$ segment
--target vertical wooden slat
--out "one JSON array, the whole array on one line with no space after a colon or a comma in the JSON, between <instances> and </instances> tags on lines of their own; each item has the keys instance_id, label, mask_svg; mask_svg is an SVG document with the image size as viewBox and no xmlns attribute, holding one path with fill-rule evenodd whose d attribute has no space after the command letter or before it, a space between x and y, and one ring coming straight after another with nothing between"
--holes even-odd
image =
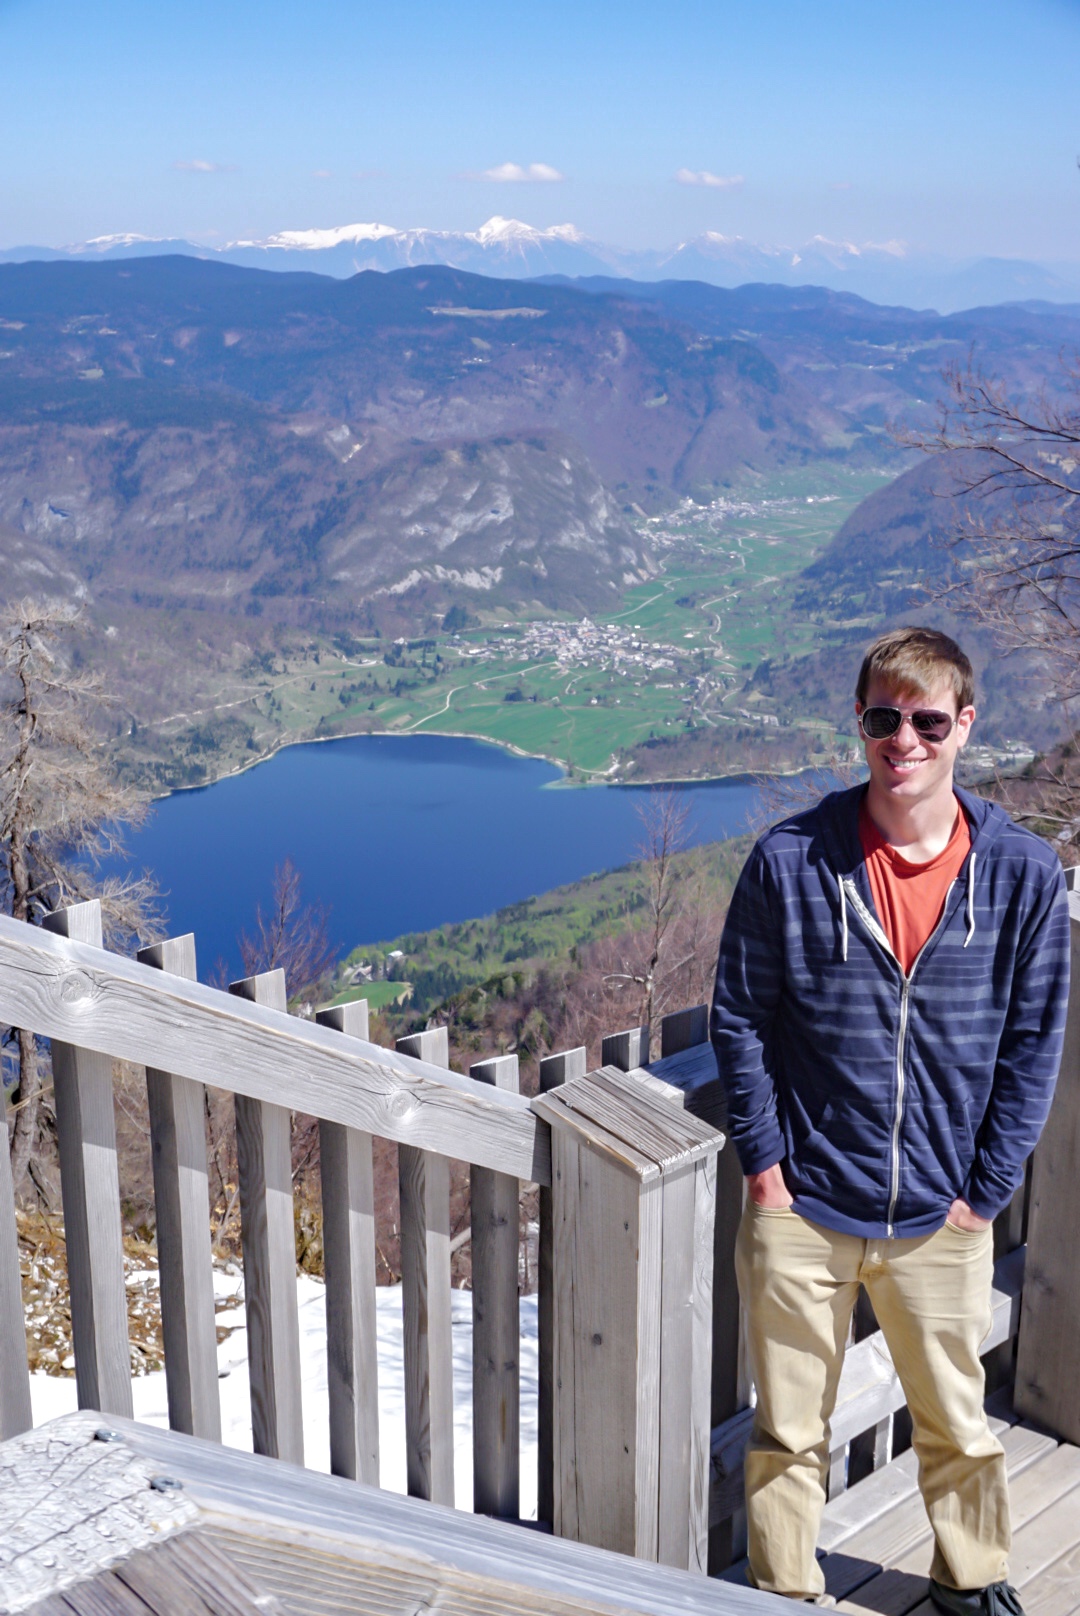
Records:
<instances>
[{"instance_id":1,"label":"vertical wooden slat","mask_svg":"<svg viewBox=\"0 0 1080 1616\"><path fill-rule=\"evenodd\" d=\"M250 1388L254 1448L257 1453L303 1464L303 1432L294 1219L291 1166L291 1114L288 1108L238 1095L235 1099L245 1300L248 1335ZM284 971L274 970L230 984L230 993L267 1007L284 1011L287 1005Z\"/></svg>"},{"instance_id":2,"label":"vertical wooden slat","mask_svg":"<svg viewBox=\"0 0 1080 1616\"><path fill-rule=\"evenodd\" d=\"M713 1427L724 1423L748 1404L749 1389L743 1363L740 1307L734 1261L735 1244L743 1209L745 1182L735 1149L728 1147L718 1156L716 1178L716 1210L713 1245L711 1417ZM745 1525L742 1510L710 1529L708 1573L715 1576L727 1568L738 1554Z\"/></svg>"},{"instance_id":3,"label":"vertical wooden slat","mask_svg":"<svg viewBox=\"0 0 1080 1616\"><path fill-rule=\"evenodd\" d=\"M826 1480L827 1497L830 1501L841 1495L847 1489L847 1445L843 1444L838 1448L830 1452Z\"/></svg>"},{"instance_id":4,"label":"vertical wooden slat","mask_svg":"<svg viewBox=\"0 0 1080 1616\"><path fill-rule=\"evenodd\" d=\"M708 1041L709 1033L708 1029L709 1007L703 1004L667 1014L660 1020L660 1057L664 1058Z\"/></svg>"},{"instance_id":5,"label":"vertical wooden slat","mask_svg":"<svg viewBox=\"0 0 1080 1616\"><path fill-rule=\"evenodd\" d=\"M219 1442L221 1431L213 1276L209 1224L209 1193L206 1150L204 1085L176 1075L148 1068L146 1073L154 1184L161 1306L170 1428ZM139 961L186 980L196 980L195 938L191 933L141 949Z\"/></svg>"},{"instance_id":6,"label":"vertical wooden slat","mask_svg":"<svg viewBox=\"0 0 1080 1616\"><path fill-rule=\"evenodd\" d=\"M470 1180L473 1320L473 1437L474 1511L517 1520L519 1513L520 1469L519 1434L519 1314L518 1295L519 1233L518 1226L519 1182L516 1177L473 1166ZM519 1089L518 1056L509 1054L470 1065L470 1077L516 1093Z\"/></svg>"},{"instance_id":7,"label":"vertical wooden slat","mask_svg":"<svg viewBox=\"0 0 1080 1616\"><path fill-rule=\"evenodd\" d=\"M649 1061L650 1035L648 1026L640 1026L605 1036L602 1041L601 1064L615 1066L624 1072L640 1066L646 1066Z\"/></svg>"},{"instance_id":8,"label":"vertical wooden slat","mask_svg":"<svg viewBox=\"0 0 1080 1616\"><path fill-rule=\"evenodd\" d=\"M14 1189L11 1172L7 1130L5 1125L0 1131L0 1441L4 1441L32 1427L33 1422L15 1210ZM5 1121L3 1100L0 1096L0 1123Z\"/></svg>"},{"instance_id":9,"label":"vertical wooden slat","mask_svg":"<svg viewBox=\"0 0 1080 1616\"><path fill-rule=\"evenodd\" d=\"M691 1432L690 1465L691 1476L690 1489L687 1568L707 1575L709 1550L709 1495L711 1476L711 1439L712 1343L714 1247L718 1158L712 1155L696 1163L694 1221L694 1287L691 1323L695 1341L689 1404Z\"/></svg>"},{"instance_id":10,"label":"vertical wooden slat","mask_svg":"<svg viewBox=\"0 0 1080 1616\"><path fill-rule=\"evenodd\" d=\"M553 1425L554 1406L553 1363L553 1217L551 1188L542 1186L539 1191L538 1274L538 1521L552 1523L554 1508L554 1448ZM539 1064L539 1091L545 1094L573 1079L584 1076L587 1069L587 1049L579 1047L542 1058Z\"/></svg>"},{"instance_id":11,"label":"vertical wooden slat","mask_svg":"<svg viewBox=\"0 0 1080 1616\"><path fill-rule=\"evenodd\" d=\"M1072 980L1061 1069L1048 1123L1034 1155L1024 1283L1018 1345L1014 1403L1017 1413L1041 1422L1066 1442L1080 1444L1080 1377L1077 1373L1077 1342L1080 1337L1080 1264L1077 1260L1077 1231L1080 1227L1080 899L1075 888L1069 894Z\"/></svg>"},{"instance_id":12,"label":"vertical wooden slat","mask_svg":"<svg viewBox=\"0 0 1080 1616\"><path fill-rule=\"evenodd\" d=\"M715 1157L710 1156L664 1172L662 1184L663 1227L662 1231L661 1310L660 1455L657 1558L663 1563L704 1574L707 1570L711 1355L712 1238L715 1207Z\"/></svg>"},{"instance_id":13,"label":"vertical wooden slat","mask_svg":"<svg viewBox=\"0 0 1080 1616\"><path fill-rule=\"evenodd\" d=\"M319 1122L326 1292L331 1473L378 1486L379 1456L375 1231L372 1135L323 1120ZM368 1039L368 1002L362 999L318 1011L315 1020L349 1035Z\"/></svg>"},{"instance_id":14,"label":"vertical wooden slat","mask_svg":"<svg viewBox=\"0 0 1080 1616\"><path fill-rule=\"evenodd\" d=\"M854 1485L888 1462L891 1454L892 1430L891 1414L852 1439L848 1446L847 1485ZM852 1340L856 1342L867 1338L878 1331L878 1324L868 1294L860 1289L853 1317Z\"/></svg>"},{"instance_id":15,"label":"vertical wooden slat","mask_svg":"<svg viewBox=\"0 0 1080 1616\"><path fill-rule=\"evenodd\" d=\"M52 1057L78 1402L80 1406L131 1418L133 1412L111 1061L107 1056L53 1041ZM100 948L102 944L101 904L95 899L46 916L44 927L62 936Z\"/></svg>"},{"instance_id":16,"label":"vertical wooden slat","mask_svg":"<svg viewBox=\"0 0 1080 1616\"><path fill-rule=\"evenodd\" d=\"M409 1146L399 1145L399 1179L408 1493L440 1503L454 1505L452 1336L451 1323L449 1205L449 1159ZM396 1040L398 1051L444 1067L449 1067L448 1032L444 1026Z\"/></svg>"}]
</instances>

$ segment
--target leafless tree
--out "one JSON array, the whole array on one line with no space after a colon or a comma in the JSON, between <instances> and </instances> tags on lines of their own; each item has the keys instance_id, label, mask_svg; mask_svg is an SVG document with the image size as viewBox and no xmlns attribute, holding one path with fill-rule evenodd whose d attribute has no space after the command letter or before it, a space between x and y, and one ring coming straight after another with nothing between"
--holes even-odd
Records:
<instances>
[{"instance_id":1,"label":"leafless tree","mask_svg":"<svg viewBox=\"0 0 1080 1616\"><path fill-rule=\"evenodd\" d=\"M1002 648L1041 653L1056 693L1068 703L1080 695L1080 362L1064 369L1061 396L1040 393L1028 403L1015 402L1001 382L969 364L945 371L946 391L933 432L907 435L903 441L926 452L946 455L944 490L962 500L963 516L945 537L958 563L958 574L945 588L950 605L988 626Z\"/></svg>"},{"instance_id":2,"label":"leafless tree","mask_svg":"<svg viewBox=\"0 0 1080 1616\"><path fill-rule=\"evenodd\" d=\"M756 838L773 825L812 807L829 791L846 789L858 783L866 776L862 758L834 755L812 770L803 770L791 775L762 774L753 777L757 792L757 801L749 816L748 829Z\"/></svg>"},{"instance_id":3,"label":"leafless tree","mask_svg":"<svg viewBox=\"0 0 1080 1616\"><path fill-rule=\"evenodd\" d=\"M278 968L283 968L291 998L318 992L332 972L336 962L336 955L328 936L328 908L320 903L305 904L302 899L300 873L288 856L275 870L270 908L264 913L261 905L257 906L253 932L240 934L239 947L245 975L250 976Z\"/></svg>"},{"instance_id":4,"label":"leafless tree","mask_svg":"<svg viewBox=\"0 0 1080 1616\"><path fill-rule=\"evenodd\" d=\"M71 607L25 600L0 612L0 909L14 918L34 924L58 907L96 897L101 899L107 943L121 950L160 934L150 878L100 876L101 861L123 851L123 831L143 819L148 804L115 778L92 721L106 699L94 675L72 670L67 652L80 615ZM6 1049L15 1066L14 1123L10 1144L13 1179L20 1184L38 1136L41 1065L35 1036L27 1029L9 1029Z\"/></svg>"},{"instance_id":5,"label":"leafless tree","mask_svg":"<svg viewBox=\"0 0 1080 1616\"><path fill-rule=\"evenodd\" d=\"M605 979L610 986L624 988L632 986L639 990L639 1024L651 1024L665 977L681 967L668 961L665 948L676 909L678 881L674 856L686 844L688 809L683 798L673 790L651 791L646 801L638 810L644 832L637 854L646 871L648 918L645 926L631 935L635 944L636 960L623 956L621 969L607 972Z\"/></svg>"},{"instance_id":6,"label":"leafless tree","mask_svg":"<svg viewBox=\"0 0 1080 1616\"><path fill-rule=\"evenodd\" d=\"M1017 401L1002 383L970 363L945 370L946 391L933 432L905 435L903 442L942 457L941 491L959 499L962 514L944 537L956 563L953 576L936 594L945 605L989 629L1000 649L1036 657L1046 686L1062 702L1069 729L1075 728L1080 684L1080 361L1062 365L1062 385L1054 396L1044 390L1029 401ZM1072 747L1040 763L1025 781L1001 780L996 791L1018 817L1038 821L1064 844L1080 839L1080 770Z\"/></svg>"}]
</instances>

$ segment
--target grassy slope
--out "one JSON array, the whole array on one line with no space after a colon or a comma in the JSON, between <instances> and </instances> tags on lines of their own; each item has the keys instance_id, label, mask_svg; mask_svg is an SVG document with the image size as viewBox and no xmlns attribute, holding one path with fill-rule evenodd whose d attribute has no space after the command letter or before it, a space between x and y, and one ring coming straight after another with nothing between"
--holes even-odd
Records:
<instances>
[{"instance_id":1,"label":"grassy slope","mask_svg":"<svg viewBox=\"0 0 1080 1616\"><path fill-rule=\"evenodd\" d=\"M572 962L576 950L601 937L622 932L646 921L646 869L640 864L630 864L519 902L484 917L355 948L343 963L345 968L362 960L386 960L391 950L400 949L405 957L394 965L395 974L414 984L409 1010L421 1012L475 984L526 972L541 965L559 966ZM703 845L674 856L680 882L703 876L707 887L728 896L751 844L747 837ZM341 997L368 997L374 1010L391 984L379 982Z\"/></svg>"}]
</instances>

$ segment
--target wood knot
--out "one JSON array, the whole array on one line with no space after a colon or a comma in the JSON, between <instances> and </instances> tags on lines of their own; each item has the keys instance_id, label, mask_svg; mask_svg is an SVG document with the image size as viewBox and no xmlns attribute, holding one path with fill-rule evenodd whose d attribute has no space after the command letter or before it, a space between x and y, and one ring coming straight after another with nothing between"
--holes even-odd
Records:
<instances>
[{"instance_id":1,"label":"wood knot","mask_svg":"<svg viewBox=\"0 0 1080 1616\"><path fill-rule=\"evenodd\" d=\"M403 1121L410 1117L415 1108L415 1100L406 1090L398 1090L391 1095L387 1103L387 1109L391 1117L398 1121Z\"/></svg>"},{"instance_id":2,"label":"wood knot","mask_svg":"<svg viewBox=\"0 0 1080 1616\"><path fill-rule=\"evenodd\" d=\"M77 1006L92 1002L98 997L98 991L92 979L83 971L73 971L64 977L60 986L60 999L67 1006Z\"/></svg>"}]
</instances>

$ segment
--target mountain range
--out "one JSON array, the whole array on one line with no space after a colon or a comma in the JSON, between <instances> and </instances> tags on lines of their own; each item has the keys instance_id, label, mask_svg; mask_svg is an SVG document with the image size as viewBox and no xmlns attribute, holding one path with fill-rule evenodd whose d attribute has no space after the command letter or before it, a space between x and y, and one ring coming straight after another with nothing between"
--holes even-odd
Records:
<instances>
[{"instance_id":1,"label":"mountain range","mask_svg":"<svg viewBox=\"0 0 1080 1616\"><path fill-rule=\"evenodd\" d=\"M1080 302L1080 263L1047 264L992 256L957 260L913 250L900 242L857 243L818 237L796 246L765 245L712 230L660 250L626 249L595 241L570 223L540 228L496 215L472 232L398 228L380 223L284 230L263 239L212 245L126 234L103 236L62 248L27 246L0 250L0 263L103 260L180 254L252 268L310 271L345 278L367 269L383 271L425 265L442 265L488 276L526 278L559 274L573 277L603 275L647 281L666 279L697 280L728 289L754 282L846 290L876 302L951 312L980 305L1037 299L1055 302Z\"/></svg>"},{"instance_id":2,"label":"mountain range","mask_svg":"<svg viewBox=\"0 0 1080 1616\"><path fill-rule=\"evenodd\" d=\"M346 280L309 273L282 274L177 255L0 265L0 598L39 592L83 601L122 667L116 680L139 723L184 716L192 680L212 709L226 671L300 638L381 633L386 638L428 635L454 605L489 625L510 613L611 612L626 587L652 579L663 560L650 516L759 484L762 474L826 464L892 473L897 480L861 505L803 581L806 614L860 636L871 613L907 611L912 586L938 564L929 532L950 516L889 426L930 420L945 364L975 360L1017 395L1062 387L1061 353L1080 350L1080 308L1035 302L937 316L825 289L751 285L734 291L680 279L646 284L608 277L495 280L442 266L360 273ZM826 647L814 667L773 665L761 678L834 687Z\"/></svg>"}]
</instances>

